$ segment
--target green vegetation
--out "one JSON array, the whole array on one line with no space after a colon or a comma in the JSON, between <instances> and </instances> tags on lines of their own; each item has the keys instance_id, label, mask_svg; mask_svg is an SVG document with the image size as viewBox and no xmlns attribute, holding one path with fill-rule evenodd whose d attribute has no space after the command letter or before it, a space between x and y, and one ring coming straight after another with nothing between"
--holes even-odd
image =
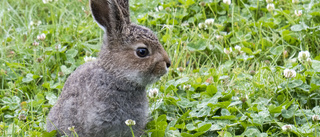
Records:
<instances>
[{"instance_id":1,"label":"green vegetation","mask_svg":"<svg viewBox=\"0 0 320 137\"><path fill-rule=\"evenodd\" d=\"M211 136L246 136L250 137L259 136L320 136L319 124L320 106L320 0L232 0L230 5L223 0L131 0L130 7L133 22L147 26L156 32L161 42L170 56L173 63L168 74L148 89L160 90L150 97L150 119L145 136L159 137L166 136L184 137ZM46 115L55 103L69 74L74 71L76 67L84 63L84 58L90 57L96 57L100 49L103 32L93 20L87 0L54 0L45 4L39 0L0 0L0 136L42 136L51 137L54 133L45 132Z\"/></svg>"}]
</instances>

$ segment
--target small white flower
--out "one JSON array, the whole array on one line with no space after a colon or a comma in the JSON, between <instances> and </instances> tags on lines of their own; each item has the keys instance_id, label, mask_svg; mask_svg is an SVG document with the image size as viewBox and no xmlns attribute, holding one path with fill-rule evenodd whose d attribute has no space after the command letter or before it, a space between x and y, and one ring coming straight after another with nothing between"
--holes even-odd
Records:
<instances>
[{"instance_id":1,"label":"small white flower","mask_svg":"<svg viewBox=\"0 0 320 137\"><path fill-rule=\"evenodd\" d=\"M168 28L170 30L174 28L173 25L168 25L166 24L162 27L164 28Z\"/></svg>"},{"instance_id":2,"label":"small white flower","mask_svg":"<svg viewBox=\"0 0 320 137\"><path fill-rule=\"evenodd\" d=\"M48 0L42 0L44 4L48 3Z\"/></svg>"},{"instance_id":3,"label":"small white flower","mask_svg":"<svg viewBox=\"0 0 320 137\"><path fill-rule=\"evenodd\" d=\"M225 48L224 47L224 52L225 54L229 54L231 52Z\"/></svg>"},{"instance_id":4,"label":"small white flower","mask_svg":"<svg viewBox=\"0 0 320 137\"><path fill-rule=\"evenodd\" d=\"M267 3L272 3L274 1L272 0L266 0Z\"/></svg>"},{"instance_id":5,"label":"small white flower","mask_svg":"<svg viewBox=\"0 0 320 137\"><path fill-rule=\"evenodd\" d=\"M302 15L302 10L295 10L295 15L299 17Z\"/></svg>"},{"instance_id":6,"label":"small white flower","mask_svg":"<svg viewBox=\"0 0 320 137\"><path fill-rule=\"evenodd\" d=\"M36 42L36 41L31 44L34 46L39 46L39 42Z\"/></svg>"},{"instance_id":7,"label":"small white flower","mask_svg":"<svg viewBox=\"0 0 320 137\"><path fill-rule=\"evenodd\" d=\"M158 9L160 11L164 10L163 9L163 6L159 6Z\"/></svg>"},{"instance_id":8,"label":"small white flower","mask_svg":"<svg viewBox=\"0 0 320 137\"><path fill-rule=\"evenodd\" d=\"M284 125L283 127L282 125L282 130L285 132L290 131L292 129L292 125Z\"/></svg>"},{"instance_id":9,"label":"small white flower","mask_svg":"<svg viewBox=\"0 0 320 137\"><path fill-rule=\"evenodd\" d=\"M191 85L184 85L183 88L185 90L189 90L191 87Z\"/></svg>"},{"instance_id":10,"label":"small white flower","mask_svg":"<svg viewBox=\"0 0 320 137\"><path fill-rule=\"evenodd\" d=\"M45 40L46 36L43 32L42 34L38 35L37 38L39 40Z\"/></svg>"},{"instance_id":11,"label":"small white flower","mask_svg":"<svg viewBox=\"0 0 320 137\"><path fill-rule=\"evenodd\" d=\"M304 61L308 58L310 58L310 54L309 51L301 51L300 53L299 51L298 57L299 61L303 62Z\"/></svg>"},{"instance_id":12,"label":"small white flower","mask_svg":"<svg viewBox=\"0 0 320 137\"><path fill-rule=\"evenodd\" d=\"M273 3L269 3L268 5L267 3L267 10L270 12L274 10L275 9L275 5Z\"/></svg>"},{"instance_id":13,"label":"small white flower","mask_svg":"<svg viewBox=\"0 0 320 137\"><path fill-rule=\"evenodd\" d=\"M310 64L311 62L312 64L312 59L311 58L307 58L306 61L307 62Z\"/></svg>"},{"instance_id":14,"label":"small white flower","mask_svg":"<svg viewBox=\"0 0 320 137\"><path fill-rule=\"evenodd\" d=\"M42 0L44 4L51 2L53 1L51 0Z\"/></svg>"},{"instance_id":15,"label":"small white flower","mask_svg":"<svg viewBox=\"0 0 320 137\"><path fill-rule=\"evenodd\" d=\"M33 26L34 24L34 22L32 21L30 21L30 26Z\"/></svg>"},{"instance_id":16,"label":"small white flower","mask_svg":"<svg viewBox=\"0 0 320 137\"><path fill-rule=\"evenodd\" d=\"M229 51L231 52L229 53L233 52L233 50L231 46L229 49L231 49Z\"/></svg>"},{"instance_id":17,"label":"small white flower","mask_svg":"<svg viewBox=\"0 0 320 137\"><path fill-rule=\"evenodd\" d=\"M68 127L68 130L74 132L75 131L74 127L75 128L73 125L72 127Z\"/></svg>"},{"instance_id":18,"label":"small white flower","mask_svg":"<svg viewBox=\"0 0 320 137\"><path fill-rule=\"evenodd\" d=\"M222 40L223 38L223 36L219 35L217 35L215 36L218 41Z\"/></svg>"},{"instance_id":19,"label":"small white flower","mask_svg":"<svg viewBox=\"0 0 320 137\"><path fill-rule=\"evenodd\" d=\"M207 27L208 26L204 23L199 23L198 26L200 29L203 29Z\"/></svg>"},{"instance_id":20,"label":"small white flower","mask_svg":"<svg viewBox=\"0 0 320 137\"><path fill-rule=\"evenodd\" d=\"M299 0L292 0L292 3L296 4L299 3Z\"/></svg>"},{"instance_id":21,"label":"small white flower","mask_svg":"<svg viewBox=\"0 0 320 137\"><path fill-rule=\"evenodd\" d=\"M228 5L232 4L231 3L231 0L223 0L223 4L224 3Z\"/></svg>"},{"instance_id":22,"label":"small white flower","mask_svg":"<svg viewBox=\"0 0 320 137\"><path fill-rule=\"evenodd\" d=\"M150 98L154 98L158 96L159 90L156 88L152 89L150 89L148 93L150 94L148 94Z\"/></svg>"},{"instance_id":23,"label":"small white flower","mask_svg":"<svg viewBox=\"0 0 320 137\"><path fill-rule=\"evenodd\" d=\"M127 126L131 126L136 124L136 122L134 120L130 119L129 119L125 121L125 123Z\"/></svg>"},{"instance_id":24,"label":"small white flower","mask_svg":"<svg viewBox=\"0 0 320 137\"><path fill-rule=\"evenodd\" d=\"M210 26L214 24L214 19L210 18L211 19L206 19L205 22L206 25Z\"/></svg>"},{"instance_id":25,"label":"small white flower","mask_svg":"<svg viewBox=\"0 0 320 137\"><path fill-rule=\"evenodd\" d=\"M235 48L236 50L241 51L241 47L238 45L236 45Z\"/></svg>"},{"instance_id":26,"label":"small white flower","mask_svg":"<svg viewBox=\"0 0 320 137\"><path fill-rule=\"evenodd\" d=\"M319 121L320 120L319 115L313 115L312 118L313 121Z\"/></svg>"},{"instance_id":27,"label":"small white flower","mask_svg":"<svg viewBox=\"0 0 320 137\"><path fill-rule=\"evenodd\" d=\"M189 23L187 22L183 22L181 25L181 26L186 27L190 26L189 25Z\"/></svg>"},{"instance_id":28,"label":"small white flower","mask_svg":"<svg viewBox=\"0 0 320 137\"><path fill-rule=\"evenodd\" d=\"M41 21L37 21L36 25L39 26L42 22Z\"/></svg>"},{"instance_id":29,"label":"small white flower","mask_svg":"<svg viewBox=\"0 0 320 137\"><path fill-rule=\"evenodd\" d=\"M284 72L284 76L287 78L292 78L296 77L296 71L291 69L285 69Z\"/></svg>"},{"instance_id":30,"label":"small white flower","mask_svg":"<svg viewBox=\"0 0 320 137\"><path fill-rule=\"evenodd\" d=\"M85 62L93 61L97 59L94 57L88 56L90 57L85 56L84 59Z\"/></svg>"}]
</instances>

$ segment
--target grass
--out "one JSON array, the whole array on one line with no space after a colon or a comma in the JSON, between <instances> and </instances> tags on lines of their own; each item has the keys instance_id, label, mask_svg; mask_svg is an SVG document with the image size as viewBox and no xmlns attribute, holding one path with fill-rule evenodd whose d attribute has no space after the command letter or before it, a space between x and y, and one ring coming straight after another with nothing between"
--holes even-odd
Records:
<instances>
[{"instance_id":1,"label":"grass","mask_svg":"<svg viewBox=\"0 0 320 137\"><path fill-rule=\"evenodd\" d=\"M320 115L320 55L319 38L320 32L320 2L312 0L304 0L293 4L291 0L279 0L272 2L275 6L274 10L268 11L266 2L254 0L234 0L230 6L219 0L205 0L201 1L191 0L160 0L154 1L130 0L130 8L133 22L147 26L155 31L170 57L173 63L168 74L159 81L149 87L159 89L159 94L155 97L150 97L150 114L151 119L147 126L145 136L181 136L185 137L198 136L320 136L319 129L319 121L315 118ZM1 0L0 5L0 105L0 136L53 136L54 133L45 132L46 115L55 103L69 74L78 66L84 63L84 57L89 56L96 57L100 49L103 32L93 20L90 11L87 0L81 0L73 1L63 0L46 3L38 0ZM286 68L295 70L297 76L290 78L284 77L283 72ZM210 18L215 18L214 24L203 28L199 24ZM298 58L300 51L310 51L310 60ZM43 33L47 36L44 40L38 40L37 36ZM295 10L302 10L301 16L295 14ZM242 49L235 48L238 44Z\"/></svg>"}]
</instances>

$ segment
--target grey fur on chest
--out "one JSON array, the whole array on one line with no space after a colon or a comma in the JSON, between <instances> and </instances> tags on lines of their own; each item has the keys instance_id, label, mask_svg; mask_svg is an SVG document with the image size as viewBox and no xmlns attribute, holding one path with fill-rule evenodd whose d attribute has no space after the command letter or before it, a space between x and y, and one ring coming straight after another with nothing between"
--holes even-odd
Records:
<instances>
[{"instance_id":1,"label":"grey fur on chest","mask_svg":"<svg viewBox=\"0 0 320 137\"><path fill-rule=\"evenodd\" d=\"M79 67L69 78L64 89L63 90L69 92L63 92L59 98L56 105L50 110L58 113L50 113L48 118L53 120L56 127L60 127L59 131L65 132L70 135L68 128L77 125L81 125L83 126L74 127L79 136L107 137L130 137L131 135L130 128L124 123L128 119L132 119L136 121L136 125L132 127L138 134L143 132L143 130L147 122L148 102L144 87L137 91L137 88L132 88L129 84L124 81L120 84L113 76L108 74L103 69L88 67L92 64L85 64L87 67ZM48 128L55 128L50 124L48 124ZM54 115L58 115L58 117L53 117ZM76 75L78 77L71 78ZM85 81L87 83L80 84ZM83 73L84 70L88 73Z\"/></svg>"}]
</instances>

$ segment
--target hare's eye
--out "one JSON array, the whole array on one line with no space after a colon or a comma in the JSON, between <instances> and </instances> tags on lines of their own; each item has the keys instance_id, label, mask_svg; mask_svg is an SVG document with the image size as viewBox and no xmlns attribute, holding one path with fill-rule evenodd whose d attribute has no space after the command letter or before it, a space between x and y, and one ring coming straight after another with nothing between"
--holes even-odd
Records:
<instances>
[{"instance_id":1,"label":"hare's eye","mask_svg":"<svg viewBox=\"0 0 320 137\"><path fill-rule=\"evenodd\" d=\"M149 52L147 48L137 48L136 53L139 57L145 57L149 55Z\"/></svg>"}]
</instances>

